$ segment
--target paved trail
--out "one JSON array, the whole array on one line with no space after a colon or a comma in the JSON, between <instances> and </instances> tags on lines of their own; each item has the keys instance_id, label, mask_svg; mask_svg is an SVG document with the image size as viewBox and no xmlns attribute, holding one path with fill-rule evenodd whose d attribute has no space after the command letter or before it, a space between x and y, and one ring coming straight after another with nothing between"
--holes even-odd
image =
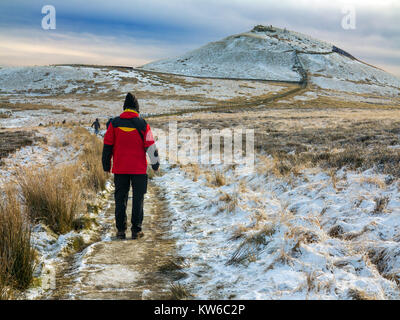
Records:
<instances>
[{"instance_id":1,"label":"paved trail","mask_svg":"<svg viewBox=\"0 0 400 320\"><path fill-rule=\"evenodd\" d=\"M114 205L110 206L106 213L103 236L109 239L94 243L81 254L76 256L65 264L69 267L58 274L56 294L51 297L55 299L164 299L169 298L169 287L174 274L161 272L176 259L174 239L166 239L169 228L169 218L163 196L158 188L150 182L145 201L145 214L143 228L145 234L144 238L138 240L110 241L108 236L114 235ZM130 196L127 212L129 222L132 201ZM129 231L126 237L130 237Z\"/></svg>"}]
</instances>

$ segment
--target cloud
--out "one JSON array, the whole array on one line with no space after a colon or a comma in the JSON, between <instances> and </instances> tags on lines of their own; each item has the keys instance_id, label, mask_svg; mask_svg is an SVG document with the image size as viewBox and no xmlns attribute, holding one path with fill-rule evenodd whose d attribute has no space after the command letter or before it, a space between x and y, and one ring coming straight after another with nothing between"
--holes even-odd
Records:
<instances>
[{"instance_id":1,"label":"cloud","mask_svg":"<svg viewBox=\"0 0 400 320\"><path fill-rule=\"evenodd\" d=\"M70 64L75 63L90 64L113 65L139 66L154 60L160 59L166 56L172 55L181 49L171 46L165 47L156 41L128 38L123 41L119 38L103 36L99 36L91 34L49 34L45 36L41 35L44 31L39 32L28 30L19 30L22 35L18 35L12 32L5 35L0 28L0 65L29 65Z\"/></svg>"},{"instance_id":2,"label":"cloud","mask_svg":"<svg viewBox=\"0 0 400 320\"><path fill-rule=\"evenodd\" d=\"M104 61L120 61L126 63L130 61L147 61L181 54L211 41L215 41L232 34L247 31L257 24L271 24L304 33L337 45L368 62L376 61L379 65L395 66L398 61L396 50L400 49L400 1L388 0L373 1L369 0L282 0L278 1L256 0L241 1L237 0L116 0L112 1L106 0L51 0L57 11L57 30L53 34L70 35L74 40L58 39L58 46L64 40L63 46L68 50L75 47L73 43L75 40L85 62L88 58L85 54L97 54L93 59L98 60L104 55ZM10 30L19 34L14 41L29 39L30 32L35 34L43 49L56 43L49 40L49 36L39 28L42 16L41 7L49 1L21 0L17 2L9 0L1 0L0 5L0 34L7 35ZM342 9L345 4L353 4L356 10L357 24L356 30L345 30L340 26L343 16ZM12 55L2 52L0 57L2 64ZM68 56L72 58L74 54L54 54L59 58ZM114 47L111 53L102 47ZM125 52L130 50L130 58ZM3 44L3 50L10 50L9 46L5 49ZM87 36L87 45L83 44ZM49 59L55 59L48 54ZM37 54L30 59L36 58Z\"/></svg>"}]
</instances>

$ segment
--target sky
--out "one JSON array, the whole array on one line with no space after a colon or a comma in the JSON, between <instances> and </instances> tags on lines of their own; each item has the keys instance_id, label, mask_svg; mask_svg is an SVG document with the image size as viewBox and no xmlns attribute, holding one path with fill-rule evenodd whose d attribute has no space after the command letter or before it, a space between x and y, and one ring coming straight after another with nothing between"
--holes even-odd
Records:
<instances>
[{"instance_id":1,"label":"sky","mask_svg":"<svg viewBox=\"0 0 400 320\"><path fill-rule=\"evenodd\" d=\"M327 41L349 52L358 58L400 77L400 0L278 0L145 0L0 0L0 66L65 64L78 63L87 64L139 66L154 60L178 56L212 41L219 40L230 35L248 31L258 24L271 25L303 33L318 39ZM42 8L47 5L52 5L55 9L56 24L55 29L46 30L42 28L42 20L47 15L42 13ZM349 13L349 8L354 8L355 17L354 28L343 28L342 21Z\"/></svg>"}]
</instances>

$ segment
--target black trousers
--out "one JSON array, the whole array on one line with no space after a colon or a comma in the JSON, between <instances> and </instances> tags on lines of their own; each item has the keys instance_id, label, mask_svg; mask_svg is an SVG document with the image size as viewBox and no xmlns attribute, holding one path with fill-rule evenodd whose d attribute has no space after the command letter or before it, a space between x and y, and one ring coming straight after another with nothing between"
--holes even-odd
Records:
<instances>
[{"instance_id":1,"label":"black trousers","mask_svg":"<svg viewBox=\"0 0 400 320\"><path fill-rule=\"evenodd\" d=\"M127 218L126 211L130 187L132 184L133 194L133 198L131 222L132 222L131 230L135 233L141 231L143 218L143 207L144 195L147 191L147 181L148 179L147 174L142 175L114 174L115 192L115 209L116 227L119 232L125 232L127 228Z\"/></svg>"}]
</instances>

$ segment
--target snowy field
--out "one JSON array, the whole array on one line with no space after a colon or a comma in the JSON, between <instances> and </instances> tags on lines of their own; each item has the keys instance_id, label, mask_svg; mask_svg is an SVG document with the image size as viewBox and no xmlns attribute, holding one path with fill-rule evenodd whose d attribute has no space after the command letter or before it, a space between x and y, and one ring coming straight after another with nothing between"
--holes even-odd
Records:
<instances>
[{"instance_id":1,"label":"snowy field","mask_svg":"<svg viewBox=\"0 0 400 320\"><path fill-rule=\"evenodd\" d=\"M253 81L240 81L209 79L198 79L148 73L127 69L117 70L104 67L83 67L59 66L55 67L32 67L4 68L0 69L0 114L12 113L8 117L0 117L0 127L13 128L66 121L81 121L87 125L92 123L96 117L105 121L121 112L124 99L127 92L134 92L139 99L141 107L141 113L145 115L168 113L184 110L211 107L229 102L233 99L245 99L272 94L286 90L288 85L272 84Z\"/></svg>"},{"instance_id":2,"label":"snowy field","mask_svg":"<svg viewBox=\"0 0 400 320\"><path fill-rule=\"evenodd\" d=\"M299 177L290 182L265 174L236 174L231 170L224 172L228 183L222 187L209 186L203 173L195 180L178 168L166 168L165 174L154 181L165 189L173 216L172 229L180 254L186 258L184 271L189 275L182 283L188 286L197 299L354 299L356 294L373 299L399 299L400 292L396 283L400 275L400 259L398 253L398 246L400 226L400 209L399 182L386 186L384 176L378 176L369 170L360 173L339 171L334 185L329 174L316 170L307 170ZM388 198L388 203L384 212L375 212L375 197ZM266 162L261 162L257 166L263 171Z\"/></svg>"},{"instance_id":3,"label":"snowy field","mask_svg":"<svg viewBox=\"0 0 400 320\"><path fill-rule=\"evenodd\" d=\"M137 94L142 114L153 128L167 130L170 121L177 121L180 128L201 129L247 128L255 130L255 170L242 170L241 166L171 164L166 160L151 181L152 186L162 191L171 219L167 238L176 241L177 254L183 261L180 270L186 276L176 282L188 290L194 299L400 299L400 192L400 117L399 80L381 70L331 51L333 45L296 33L276 28L272 31L258 31L241 34L207 45L180 58L153 63L141 69L86 66L0 68L0 127L3 132L22 130L33 133L33 142L2 157L0 169L1 187L13 181L19 169L57 168L75 162L82 152L81 146L71 143L70 137L75 127L88 129L95 118L100 118L103 131L106 120L121 113L124 97L128 91ZM57 235L41 222L32 226L32 244L37 252L36 278L43 282L58 266L67 264L75 253L72 248L77 240L89 243L110 238L110 217L105 214L113 195L110 181L92 205L103 209L88 215L98 223L89 229ZM36 286L25 293L27 298L51 298L52 293ZM305 89L295 82L301 81L301 66L307 71L309 81ZM71 268L83 268L80 259ZM284 81L288 83L258 81L254 79ZM172 72L180 76L143 70ZM247 78L242 81L216 78ZM225 55L216 55L222 47Z\"/></svg>"}]
</instances>

